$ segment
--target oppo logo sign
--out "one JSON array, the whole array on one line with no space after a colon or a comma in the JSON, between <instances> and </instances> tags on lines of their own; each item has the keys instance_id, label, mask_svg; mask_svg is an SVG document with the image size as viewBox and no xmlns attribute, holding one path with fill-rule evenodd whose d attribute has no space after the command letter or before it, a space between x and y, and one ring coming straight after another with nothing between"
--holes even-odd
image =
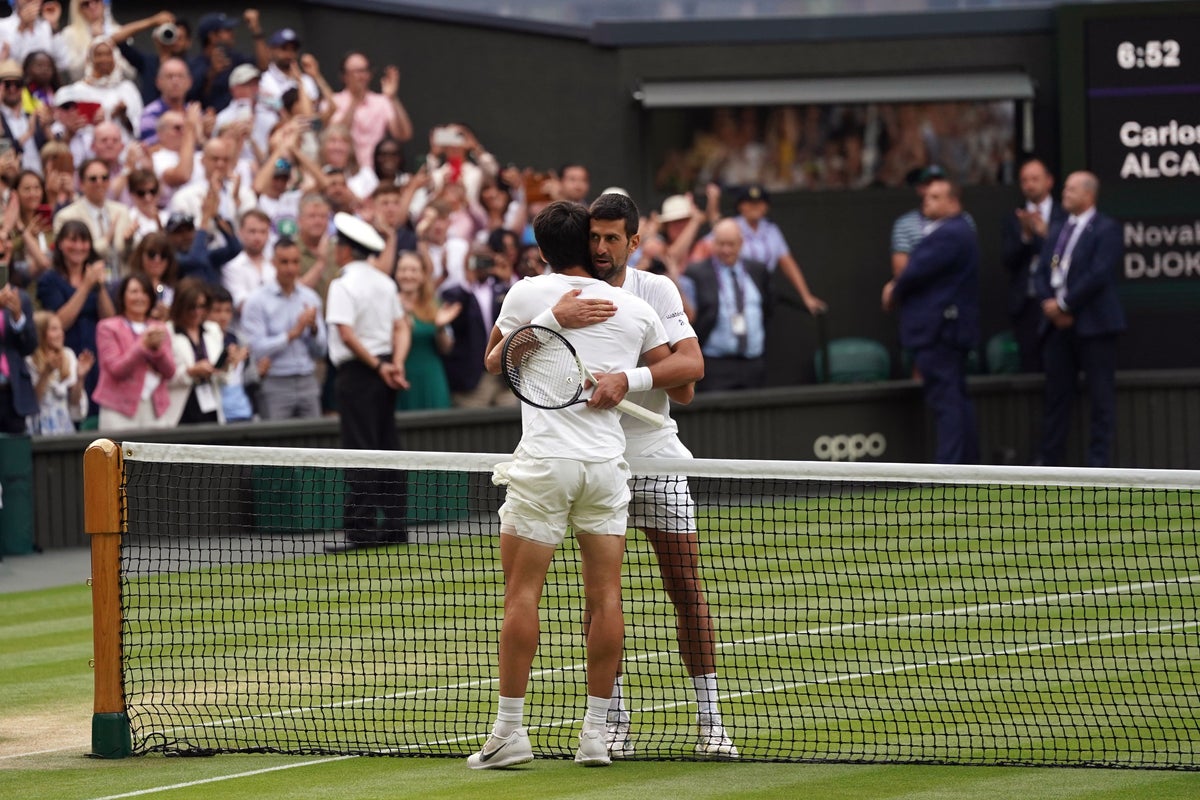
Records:
<instances>
[{"instance_id":1,"label":"oppo logo sign","mask_svg":"<svg viewBox=\"0 0 1200 800\"><path fill-rule=\"evenodd\" d=\"M856 461L862 458L882 456L886 452L887 446L886 437L880 432L866 434L859 433L846 435L820 436L813 442L813 452L817 459L825 461Z\"/></svg>"}]
</instances>

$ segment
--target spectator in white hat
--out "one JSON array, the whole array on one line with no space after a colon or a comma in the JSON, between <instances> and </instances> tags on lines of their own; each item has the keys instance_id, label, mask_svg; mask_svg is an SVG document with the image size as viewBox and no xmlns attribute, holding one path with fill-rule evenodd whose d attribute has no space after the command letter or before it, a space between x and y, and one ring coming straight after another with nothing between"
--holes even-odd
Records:
<instances>
[{"instance_id":1,"label":"spectator in white hat","mask_svg":"<svg viewBox=\"0 0 1200 800\"><path fill-rule=\"evenodd\" d=\"M268 152L270 134L277 117L259 101L261 73L253 64L240 64L232 70L229 77L231 102L217 114L214 131L218 134L231 127L242 125L248 128L249 134L239 160L248 162L254 170Z\"/></svg>"}]
</instances>

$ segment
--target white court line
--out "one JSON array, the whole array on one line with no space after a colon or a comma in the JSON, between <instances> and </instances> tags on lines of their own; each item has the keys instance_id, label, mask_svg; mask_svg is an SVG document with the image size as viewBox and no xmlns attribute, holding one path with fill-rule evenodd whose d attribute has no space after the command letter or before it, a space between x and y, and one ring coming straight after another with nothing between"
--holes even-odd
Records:
<instances>
[{"instance_id":1,"label":"white court line","mask_svg":"<svg viewBox=\"0 0 1200 800\"><path fill-rule=\"evenodd\" d=\"M75 750L86 750L89 745L86 741L79 744L70 746L14 754L0 755L0 760L4 760L29 757L40 755L64 752Z\"/></svg>"},{"instance_id":2,"label":"white court line","mask_svg":"<svg viewBox=\"0 0 1200 800\"><path fill-rule=\"evenodd\" d=\"M870 627L889 626L944 617L971 615L1013 607L1056 604L1069 599L1126 594L1149 589L1200 582L1200 575L1188 575L1161 581L1148 581L1095 588L1076 592L1027 597L987 604L978 604L919 614L908 614L858 622L837 624L722 643L717 646L721 650L791 638L835 634ZM219 727L233 723L291 716L319 710L349 707L463 689L478 688L496 683L498 678L490 677L446 686L430 687L312 706L292 708L273 712L221 719L199 724L174 727L152 733L165 734L201 728ZM585 670L585 662L533 671L530 678L565 672ZM642 662L677 656L675 651L660 651L629 656L625 662Z\"/></svg>"},{"instance_id":3,"label":"white court line","mask_svg":"<svg viewBox=\"0 0 1200 800\"><path fill-rule=\"evenodd\" d=\"M986 604L978 604L919 614L907 614L859 622L825 626L717 644L719 649L727 649L797 637L805 637L843 633L859 629L894 625L943 617L972 615L1014 607L1054 604L1068 599L1125 594L1155 588L1200 582L1200 575L1189 575L1162 581L1141 582L1104 587L1075 592L1036 596ZM325 709L343 708L454 690L475 688L495 683L497 678L485 678L451 685L411 690L366 698L360 698L328 704L288 709L262 714L228 718L194 725L172 727L154 733L165 734L194 729L216 727L257 719L279 718ZM675 651L656 651L628 657L625 662L643 662L676 655ZM579 663L560 667L538 670L531 673L531 678L562 672L583 670L586 664ZM75 746L48 750L0 756L2 760L73 750ZM669 704L657 710L669 709L680 704ZM825 683L836 681L826 678ZM729 696L742 696L746 693Z\"/></svg>"},{"instance_id":4,"label":"white court line","mask_svg":"<svg viewBox=\"0 0 1200 800\"><path fill-rule=\"evenodd\" d=\"M1005 656L1025 654L1054 648L1074 646L1138 635L1148 635L1200 627L1200 620L1135 630L1094 635L1063 641L1024 646L990 653L980 653L855 673L850 673L813 680L793 682L755 690L722 694L722 700L767 692L785 691L802 687L846 682L863 678L895 674L929 668ZM254 776L266 773L357 758L359 755L343 755L204 779L97 798L92 800L118 800L182 788ZM690 704L691 701L676 701L637 709L641 712L667 710ZM486 733L474 736L465 736L425 743L424 746L459 743L475 739L483 739ZM562 720L530 728L536 730L575 724L579 720ZM405 746L387 752L411 749Z\"/></svg>"},{"instance_id":5,"label":"white court line","mask_svg":"<svg viewBox=\"0 0 1200 800\"><path fill-rule=\"evenodd\" d=\"M313 760L299 763L277 766L228 775L185 782L101 797L93 800L115 800L152 794L177 789L186 788L240 778L249 777L272 772L357 758L354 754Z\"/></svg>"}]
</instances>

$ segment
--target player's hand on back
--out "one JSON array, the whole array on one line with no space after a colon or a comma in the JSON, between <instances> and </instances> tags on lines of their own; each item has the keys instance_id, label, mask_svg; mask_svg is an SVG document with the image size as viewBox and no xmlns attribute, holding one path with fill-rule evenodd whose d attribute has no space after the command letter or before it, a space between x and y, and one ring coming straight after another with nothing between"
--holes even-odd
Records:
<instances>
[{"instance_id":1,"label":"player's hand on back","mask_svg":"<svg viewBox=\"0 0 1200 800\"><path fill-rule=\"evenodd\" d=\"M580 298L581 290L575 289L569 291L562 296L551 310L555 318L563 328L583 328L607 320L616 313L617 307L609 300L597 298Z\"/></svg>"}]
</instances>

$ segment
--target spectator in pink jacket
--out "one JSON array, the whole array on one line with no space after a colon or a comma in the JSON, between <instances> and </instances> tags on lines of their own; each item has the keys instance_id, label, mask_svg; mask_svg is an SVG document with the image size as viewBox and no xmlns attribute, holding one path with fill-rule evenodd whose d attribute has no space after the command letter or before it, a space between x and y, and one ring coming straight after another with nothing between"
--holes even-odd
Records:
<instances>
[{"instance_id":1,"label":"spectator in pink jacket","mask_svg":"<svg viewBox=\"0 0 1200 800\"><path fill-rule=\"evenodd\" d=\"M100 407L99 429L104 431L134 428L173 427L177 422L166 414L169 404L167 381L176 372L169 333L165 325L149 316L155 298L154 289L145 273L134 273L121 280L114 303L116 314L101 321L97 327L96 336L100 374L93 398Z\"/></svg>"}]
</instances>

